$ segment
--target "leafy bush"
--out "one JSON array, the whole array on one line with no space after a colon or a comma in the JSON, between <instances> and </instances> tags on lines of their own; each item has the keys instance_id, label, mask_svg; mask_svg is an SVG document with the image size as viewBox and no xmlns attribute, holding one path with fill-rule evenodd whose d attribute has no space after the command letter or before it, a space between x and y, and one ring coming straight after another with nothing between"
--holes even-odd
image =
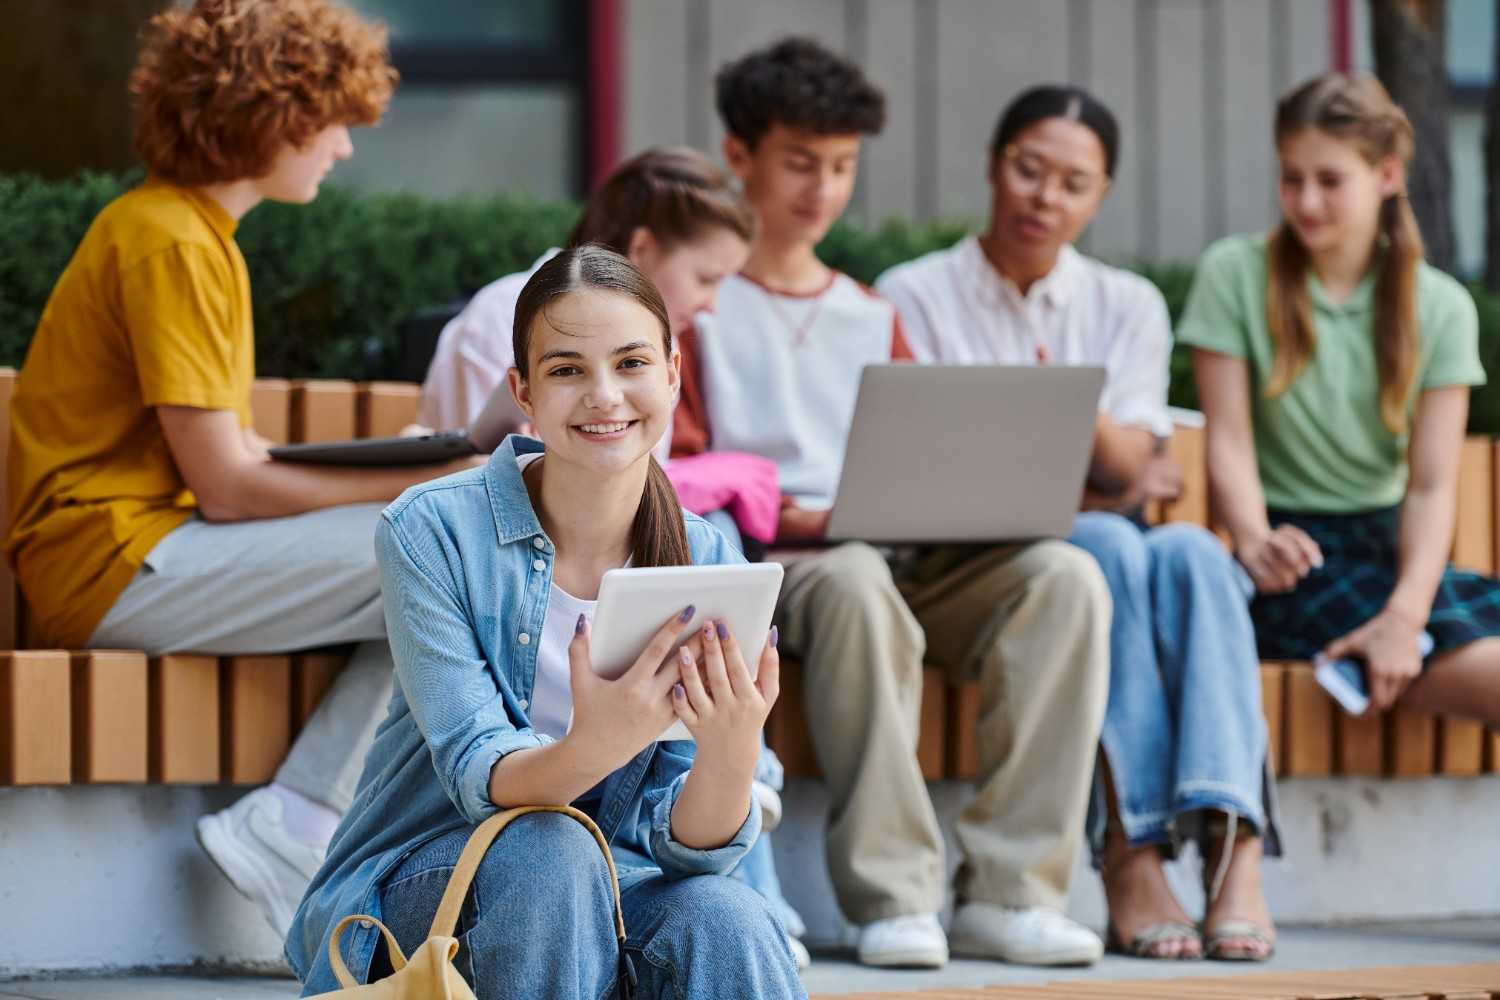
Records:
<instances>
[{"instance_id":1,"label":"leafy bush","mask_svg":"<svg viewBox=\"0 0 1500 1000\"><path fill-rule=\"evenodd\" d=\"M545 203L514 196L431 200L405 194L367 193L329 184L311 206L262 205L247 216L236 235L249 267L254 295L258 371L266 376L363 378L381 376L380 357L394 353L400 321L424 308L468 295L495 277L527 267L544 249L562 243L579 210L573 203ZM0 364L19 365L50 291L97 212L141 177L86 174L64 183L0 174ZM872 230L844 222L835 226L819 249L825 261L868 284L893 265L956 242L972 227L960 219L921 224L892 220ZM1192 264L1132 262L1130 266L1160 287L1174 322L1180 314L1193 276ZM1500 298L1476 288L1484 365L1500 383ZM1500 384L1474 393L1470 425L1475 432L1500 433ZM1197 402L1188 352L1179 348L1172 357L1171 403L1192 408Z\"/></svg>"},{"instance_id":2,"label":"leafy bush","mask_svg":"<svg viewBox=\"0 0 1500 1000\"><path fill-rule=\"evenodd\" d=\"M250 270L256 327L258 373L296 377L361 377L371 374L367 351L372 341L387 352L394 348L399 321L425 307L470 294L494 277L527 267L542 251L563 241L577 214L577 206L507 197L431 201L404 194L362 193L329 184L310 206L264 204L248 214L235 235ZM70 182L49 182L30 177L0 176L0 364L19 365L52 287L98 211L141 178L86 175Z\"/></svg>"},{"instance_id":3,"label":"leafy bush","mask_svg":"<svg viewBox=\"0 0 1500 1000\"><path fill-rule=\"evenodd\" d=\"M1470 290L1475 300L1478 314L1480 358L1488 378L1487 385L1472 390L1470 402L1469 425L1470 432L1494 435L1500 434L1500 296L1477 286L1471 286Z\"/></svg>"}]
</instances>

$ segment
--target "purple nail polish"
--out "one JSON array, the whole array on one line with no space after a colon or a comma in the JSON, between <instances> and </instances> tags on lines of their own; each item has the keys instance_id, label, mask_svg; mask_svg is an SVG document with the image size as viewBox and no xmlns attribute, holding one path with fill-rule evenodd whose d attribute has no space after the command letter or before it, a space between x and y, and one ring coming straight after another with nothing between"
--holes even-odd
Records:
<instances>
[{"instance_id":1,"label":"purple nail polish","mask_svg":"<svg viewBox=\"0 0 1500 1000\"><path fill-rule=\"evenodd\" d=\"M587 623L586 614L580 614L576 622L575 631L576 634L582 634L585 630Z\"/></svg>"},{"instance_id":2,"label":"purple nail polish","mask_svg":"<svg viewBox=\"0 0 1500 1000\"><path fill-rule=\"evenodd\" d=\"M680 683L674 684L673 689L672 689L674 697L685 698L685 687Z\"/></svg>"},{"instance_id":3,"label":"purple nail polish","mask_svg":"<svg viewBox=\"0 0 1500 1000\"><path fill-rule=\"evenodd\" d=\"M715 634L714 626L711 620L703 625L703 638L706 640L713 638Z\"/></svg>"},{"instance_id":4,"label":"purple nail polish","mask_svg":"<svg viewBox=\"0 0 1500 1000\"><path fill-rule=\"evenodd\" d=\"M685 666L692 666L694 662L690 651L685 645L679 648L679 658Z\"/></svg>"},{"instance_id":5,"label":"purple nail polish","mask_svg":"<svg viewBox=\"0 0 1500 1000\"><path fill-rule=\"evenodd\" d=\"M716 629L718 637L721 640L727 639L729 635L729 630L726 624L722 620L716 624Z\"/></svg>"},{"instance_id":6,"label":"purple nail polish","mask_svg":"<svg viewBox=\"0 0 1500 1000\"><path fill-rule=\"evenodd\" d=\"M695 605L688 605L681 613L678 620L683 624L688 623L692 619L696 612Z\"/></svg>"},{"instance_id":7,"label":"purple nail polish","mask_svg":"<svg viewBox=\"0 0 1500 1000\"><path fill-rule=\"evenodd\" d=\"M778 627L773 625L769 633L768 642L772 648L776 648L779 640L779 631Z\"/></svg>"}]
</instances>

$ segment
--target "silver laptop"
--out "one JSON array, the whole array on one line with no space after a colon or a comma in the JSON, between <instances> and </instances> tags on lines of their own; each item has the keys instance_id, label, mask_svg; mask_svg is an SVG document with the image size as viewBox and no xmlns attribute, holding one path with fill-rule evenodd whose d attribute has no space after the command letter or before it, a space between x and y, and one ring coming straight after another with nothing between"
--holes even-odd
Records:
<instances>
[{"instance_id":1,"label":"silver laptop","mask_svg":"<svg viewBox=\"0 0 1500 1000\"><path fill-rule=\"evenodd\" d=\"M1069 535L1082 496L1105 373L1101 367L1045 366L951 366L892 364L864 368L827 538L881 542L969 542L1016 541Z\"/></svg>"}]
</instances>

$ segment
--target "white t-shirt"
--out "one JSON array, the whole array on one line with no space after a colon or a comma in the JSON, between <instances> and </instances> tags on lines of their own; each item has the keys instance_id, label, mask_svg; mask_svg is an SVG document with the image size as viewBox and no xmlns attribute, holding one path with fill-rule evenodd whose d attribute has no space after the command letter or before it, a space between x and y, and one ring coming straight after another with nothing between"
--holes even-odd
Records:
<instances>
[{"instance_id":1,"label":"white t-shirt","mask_svg":"<svg viewBox=\"0 0 1500 1000\"><path fill-rule=\"evenodd\" d=\"M532 694L527 712L534 731L559 739L569 730L572 717L571 672L568 648L574 636L579 615L594 619L597 602L579 599L567 593L554 583L551 587L537 654L536 669ZM530 464L543 456L539 452L517 456L518 467L523 470Z\"/></svg>"},{"instance_id":2,"label":"white t-shirt","mask_svg":"<svg viewBox=\"0 0 1500 1000\"><path fill-rule=\"evenodd\" d=\"M699 314L694 338L685 338L685 352L691 346L701 382L704 420L711 450L748 452L770 459L777 464L782 492L809 509L828 508L834 501L863 366L909 357L893 305L843 273L835 272L829 285L816 295L794 295L776 292L742 275L729 276L720 287L715 312Z\"/></svg>"},{"instance_id":3,"label":"white t-shirt","mask_svg":"<svg viewBox=\"0 0 1500 1000\"><path fill-rule=\"evenodd\" d=\"M492 392L505 382L507 371L515 363L512 348L514 315L519 293L534 272L561 250L553 247L540 256L527 271L508 275L491 282L474 295L462 311L445 325L423 384L419 422L438 431L465 428L481 413Z\"/></svg>"},{"instance_id":4,"label":"white t-shirt","mask_svg":"<svg viewBox=\"0 0 1500 1000\"><path fill-rule=\"evenodd\" d=\"M993 267L973 235L946 250L933 252L888 270L875 287L897 307L913 354L922 363L1036 365L1038 345L1047 346L1053 364L1102 365L1108 374L1099 407L1119 424L1144 427L1158 436L1170 436L1172 424L1167 408L1171 331L1166 304L1157 288L1139 275L1101 263L1065 245L1052 271L1034 284L1025 296Z\"/></svg>"},{"instance_id":5,"label":"white t-shirt","mask_svg":"<svg viewBox=\"0 0 1500 1000\"><path fill-rule=\"evenodd\" d=\"M578 617L582 614L592 621L595 615L596 601L580 600L552 583L540 643L537 652L537 664L532 696L528 714L534 731L556 738L564 736L571 725L572 712L569 646L574 636Z\"/></svg>"}]
</instances>

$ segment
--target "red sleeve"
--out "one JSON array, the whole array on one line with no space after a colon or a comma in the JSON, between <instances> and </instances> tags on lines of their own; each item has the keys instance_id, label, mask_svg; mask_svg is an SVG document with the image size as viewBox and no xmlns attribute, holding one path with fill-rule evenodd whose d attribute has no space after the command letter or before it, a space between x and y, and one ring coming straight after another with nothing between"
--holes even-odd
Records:
<instances>
[{"instance_id":1,"label":"red sleeve","mask_svg":"<svg viewBox=\"0 0 1500 1000\"><path fill-rule=\"evenodd\" d=\"M671 458L677 458L706 452L711 439L706 408L702 396L696 329L691 329L678 336L677 344L681 357L681 386L679 399L674 413L671 449Z\"/></svg>"},{"instance_id":2,"label":"red sleeve","mask_svg":"<svg viewBox=\"0 0 1500 1000\"><path fill-rule=\"evenodd\" d=\"M891 361L896 362L915 362L915 357L906 340L899 313L893 313L893 326L891 346Z\"/></svg>"},{"instance_id":3,"label":"red sleeve","mask_svg":"<svg viewBox=\"0 0 1500 1000\"><path fill-rule=\"evenodd\" d=\"M916 359L906 339L899 312L889 300L875 289L861 282L856 282L859 288L872 298L886 303L891 306L893 317L892 337L890 351L890 360L894 362L914 362Z\"/></svg>"}]
</instances>

